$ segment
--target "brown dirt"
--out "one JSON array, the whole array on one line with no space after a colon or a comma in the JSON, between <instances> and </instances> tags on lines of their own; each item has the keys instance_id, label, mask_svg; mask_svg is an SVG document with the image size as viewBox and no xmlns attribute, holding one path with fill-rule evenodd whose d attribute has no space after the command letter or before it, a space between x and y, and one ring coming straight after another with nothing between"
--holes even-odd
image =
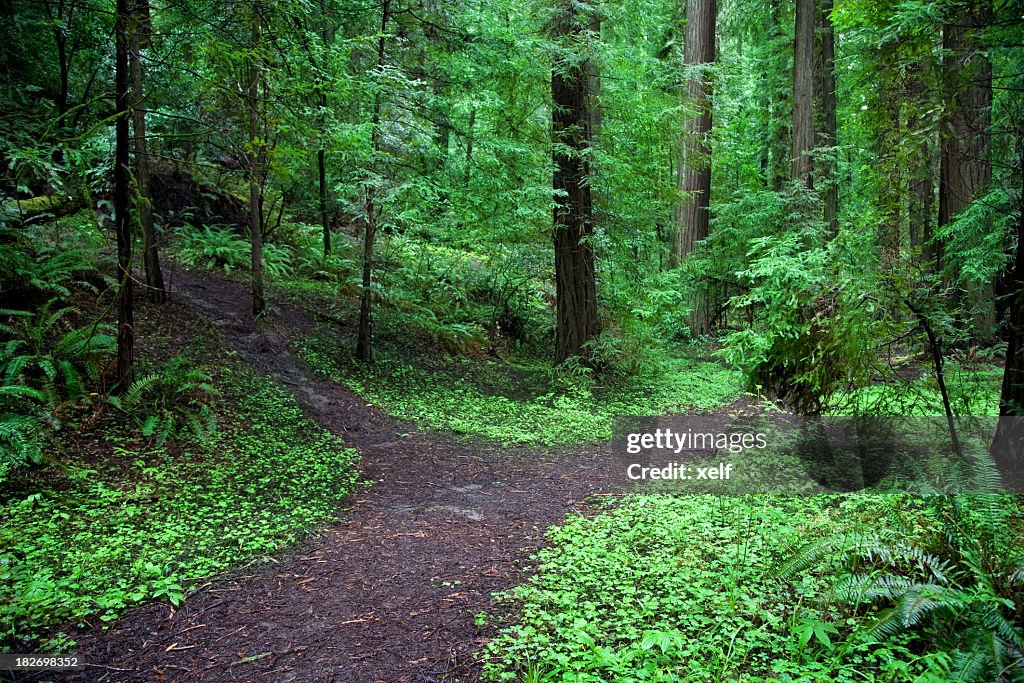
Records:
<instances>
[{"instance_id":1,"label":"brown dirt","mask_svg":"<svg viewBox=\"0 0 1024 683\"><path fill-rule=\"evenodd\" d=\"M68 679L83 681L322 681L408 683L478 680L481 662L473 655L492 633L476 625L474 614L496 608L491 595L520 581L528 554L544 541L544 530L573 510L585 508L587 497L608 487L613 475L596 447L569 454L468 444L397 422L346 389L317 376L289 350L289 335L311 328L312 320L293 307L280 304L272 317L255 325L248 314L249 297L243 284L178 269L173 272L174 297L187 302L214 321L228 346L293 392L314 419L361 451L364 477L374 484L350 498L343 518L288 554L243 569L240 574L199 587L178 610L156 603L128 612L106 631L93 630L76 636L88 669Z\"/></svg>"}]
</instances>

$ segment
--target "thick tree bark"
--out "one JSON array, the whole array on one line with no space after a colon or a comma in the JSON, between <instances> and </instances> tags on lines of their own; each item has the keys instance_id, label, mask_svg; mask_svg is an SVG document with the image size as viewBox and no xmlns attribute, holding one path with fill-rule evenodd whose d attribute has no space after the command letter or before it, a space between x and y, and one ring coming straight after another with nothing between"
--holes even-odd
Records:
<instances>
[{"instance_id":1,"label":"thick tree bark","mask_svg":"<svg viewBox=\"0 0 1024 683\"><path fill-rule=\"evenodd\" d=\"M707 68L716 58L715 41L717 10L717 0L688 0L686 10L686 26L684 40L684 62L688 68L698 70L688 79L687 96L696 108L696 115L686 122L678 175L678 185L683 198L676 208L676 230L672 253L672 266L677 265L693 252L699 242L709 235L711 184L711 156L710 137L713 125L712 108L712 80ZM710 332L710 306L708 289L703 287L694 294L689 322L693 336L700 336Z\"/></svg>"},{"instance_id":2,"label":"thick tree bark","mask_svg":"<svg viewBox=\"0 0 1024 683\"><path fill-rule=\"evenodd\" d=\"M684 62L689 69L700 70L688 79L687 96L696 108L696 115L687 121L684 133L677 181L679 190L683 193L683 199L676 207L676 234L673 247L673 263L677 264L692 252L698 242L708 236L711 183L711 153L709 139L712 128L712 81L705 68L715 61L715 31L717 11L717 0L689 0L687 4L684 52Z\"/></svg>"},{"instance_id":3,"label":"thick tree bark","mask_svg":"<svg viewBox=\"0 0 1024 683\"><path fill-rule=\"evenodd\" d=\"M767 98L768 121L771 133L768 142L768 156L767 179L772 190L779 193L791 173L792 163L790 158L791 146L791 127L790 122L792 110L791 93L787 93L790 79L782 74L789 55L777 50L771 61L766 65L765 72L768 85L764 93ZM769 25L768 32L773 44L781 44L784 30L780 4L780 0L769 0Z\"/></svg>"},{"instance_id":4,"label":"thick tree bark","mask_svg":"<svg viewBox=\"0 0 1024 683\"><path fill-rule=\"evenodd\" d=\"M360 361L371 362L373 358L372 347L372 285L375 235L377 227L376 178L371 178L366 190L367 216L364 236L360 311L355 355ZM371 151L376 167L380 143L380 123L382 107L381 89L383 84L378 83L375 93L371 123ZM379 74L384 68L386 56L386 44L385 39L390 9L390 0L384 0L382 7L380 36L378 41L377 70Z\"/></svg>"},{"instance_id":5,"label":"thick tree bark","mask_svg":"<svg viewBox=\"0 0 1024 683\"><path fill-rule=\"evenodd\" d=\"M598 335L595 264L590 170L593 117L593 100L590 85L595 77L596 67L590 60L557 57L552 70L552 130L554 171L553 186L555 195L554 234L556 289L556 323L555 362L560 363L583 352L583 345ZM564 47L579 43L591 24L591 17L581 16L574 2L563 2L554 25L554 35Z\"/></svg>"},{"instance_id":6,"label":"thick tree bark","mask_svg":"<svg viewBox=\"0 0 1024 683\"><path fill-rule=\"evenodd\" d=\"M835 61L835 33L831 18L833 7L833 0L821 0L820 18L821 26L821 37L820 44L822 61L821 66L821 91L820 96L822 111L822 129L821 144L826 147L834 147L837 143L837 111ZM821 171L824 196L824 221L831 235L835 236L838 232L839 194L834 161L829 161Z\"/></svg>"},{"instance_id":7,"label":"thick tree bark","mask_svg":"<svg viewBox=\"0 0 1024 683\"><path fill-rule=\"evenodd\" d=\"M134 347L132 273L132 230L129 212L130 158L129 110L129 42L128 31L129 13L128 0L117 0L115 20L115 86L116 108L115 132L114 200L116 230L118 283L117 294L118 323L117 338L117 376L115 390L123 392L128 388L133 380Z\"/></svg>"},{"instance_id":8,"label":"thick tree bark","mask_svg":"<svg viewBox=\"0 0 1024 683\"><path fill-rule=\"evenodd\" d=\"M258 53L262 35L260 2L256 0L253 4L251 30L251 48L253 53L250 59L247 99L249 122L249 201L250 207L249 222L251 246L251 271L252 314L256 317L263 315L265 307L262 254L262 196L263 170L265 155L265 143L260 136L260 112L259 91L260 69Z\"/></svg>"},{"instance_id":9,"label":"thick tree bark","mask_svg":"<svg viewBox=\"0 0 1024 683\"><path fill-rule=\"evenodd\" d=\"M978 32L987 25L991 14L991 0L970 0L962 5L950 22L943 27L943 48L946 54L946 73L949 80L946 97L946 108L942 132L942 152L939 193L939 226L948 225L973 202L988 191L991 178L991 165L989 157L992 97L992 65L978 45ZM994 321L991 285L972 284L964 302L973 309L974 331L983 342L993 337Z\"/></svg>"},{"instance_id":10,"label":"thick tree bark","mask_svg":"<svg viewBox=\"0 0 1024 683\"><path fill-rule=\"evenodd\" d=\"M793 83L794 89L793 116L792 179L800 181L809 188L813 186L811 153L815 146L815 133L813 109L814 89L815 0L796 0L796 24L794 44L794 62Z\"/></svg>"},{"instance_id":11,"label":"thick tree bark","mask_svg":"<svg viewBox=\"0 0 1024 683\"><path fill-rule=\"evenodd\" d=\"M167 297L159 258L158 245L152 214L151 199L149 193L149 167L146 136L146 109L144 103L144 68L142 62L142 48L148 42L149 12L149 0L134 0L131 9L130 44L130 55L132 86L132 116L134 132L135 205L143 241L143 259L148 297L155 303L164 303Z\"/></svg>"}]
</instances>

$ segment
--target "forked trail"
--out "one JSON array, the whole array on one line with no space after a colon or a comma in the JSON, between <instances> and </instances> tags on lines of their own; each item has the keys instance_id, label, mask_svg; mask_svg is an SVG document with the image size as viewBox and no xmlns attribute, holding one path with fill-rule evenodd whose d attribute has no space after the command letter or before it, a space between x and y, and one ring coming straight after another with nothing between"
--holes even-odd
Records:
<instances>
[{"instance_id":1,"label":"forked trail","mask_svg":"<svg viewBox=\"0 0 1024 683\"><path fill-rule=\"evenodd\" d=\"M350 498L338 521L288 554L249 566L233 578L218 580L196 591L175 611L165 604L148 605L126 614L106 632L79 636L79 653L92 665L76 680L149 681L309 681L394 683L478 680L480 667L472 655L489 633L476 625L475 614L492 606L491 593L510 587L522 578L520 562L543 541L543 529L558 522L611 479L597 447L570 454L474 445L419 431L388 417L346 389L315 375L289 348L289 335L310 328L311 319L286 304L269 320L254 325L248 314L249 298L245 285L179 269L174 274L174 298L188 303L217 323L225 344L294 393L311 417L361 452L364 477L375 483Z\"/></svg>"}]
</instances>

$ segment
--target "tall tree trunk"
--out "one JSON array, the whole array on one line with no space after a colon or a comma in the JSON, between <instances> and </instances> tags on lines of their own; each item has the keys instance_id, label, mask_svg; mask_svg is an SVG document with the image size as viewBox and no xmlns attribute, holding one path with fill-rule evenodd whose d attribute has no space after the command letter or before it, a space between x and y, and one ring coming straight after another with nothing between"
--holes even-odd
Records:
<instances>
[{"instance_id":1,"label":"tall tree trunk","mask_svg":"<svg viewBox=\"0 0 1024 683\"><path fill-rule=\"evenodd\" d=\"M698 242L708 236L711 183L711 153L709 138L712 128L712 83L706 67L715 61L715 30L717 10L717 0L688 0L686 11L686 23L684 43L684 62L689 69L698 71L688 79L687 96L696 108L696 115L687 121L684 133L677 182L683 198L676 207L676 220L677 228L673 248L674 264L678 263L692 252Z\"/></svg>"},{"instance_id":2,"label":"tall tree trunk","mask_svg":"<svg viewBox=\"0 0 1024 683\"><path fill-rule=\"evenodd\" d=\"M323 234L323 250L324 256L329 256L332 250L331 239L331 225L328 196L326 161L326 146L323 139L326 127L327 93L321 80L316 88L319 92L318 102L321 127L321 137L320 144L317 154L319 201L319 210Z\"/></svg>"},{"instance_id":3,"label":"tall tree trunk","mask_svg":"<svg viewBox=\"0 0 1024 683\"><path fill-rule=\"evenodd\" d=\"M115 134L114 205L116 230L118 286L117 291L118 324L117 339L117 376L115 389L122 392L126 390L133 380L134 330L132 288L132 230L129 212L130 158L129 109L129 42L128 31L129 13L128 0L117 0L115 20L115 85L116 107Z\"/></svg>"},{"instance_id":4,"label":"tall tree trunk","mask_svg":"<svg viewBox=\"0 0 1024 683\"><path fill-rule=\"evenodd\" d=\"M794 55L793 90L794 94L793 111L792 179L800 181L809 188L813 186L811 153L815 146L815 134L813 110L814 90L815 0L796 0L796 24L794 44Z\"/></svg>"},{"instance_id":5,"label":"tall tree trunk","mask_svg":"<svg viewBox=\"0 0 1024 683\"><path fill-rule=\"evenodd\" d=\"M152 214L151 198L149 192L149 167L146 136L146 110L144 102L144 68L142 62L142 48L148 43L149 9L149 0L133 0L131 11L130 42L131 84L133 102L132 111L134 139L135 206L143 240L143 259L148 297L155 303L164 303L167 297L159 258L158 245Z\"/></svg>"},{"instance_id":6,"label":"tall tree trunk","mask_svg":"<svg viewBox=\"0 0 1024 683\"><path fill-rule=\"evenodd\" d=\"M991 166L989 157L992 92L992 65L979 45L977 33L988 24L991 13L991 0L970 0L963 4L952 19L943 29L943 48L946 55L945 71L949 80L946 96L946 107L942 133L942 155L939 194L939 226L948 225L973 202L987 192L991 179ZM981 341L991 340L994 328L991 284L970 283L965 303L973 309L974 331Z\"/></svg>"},{"instance_id":7,"label":"tall tree trunk","mask_svg":"<svg viewBox=\"0 0 1024 683\"><path fill-rule=\"evenodd\" d=\"M780 50L774 50L770 60L764 64L764 78L765 88L763 94L768 115L768 127L766 177L767 184L774 192L779 192L790 175L792 167L790 133L790 126L787 122L791 117L791 97L787 97L790 79L784 76L784 66L789 55ZM781 14L780 0L769 0L768 33L773 44L782 44L783 26Z\"/></svg>"},{"instance_id":8,"label":"tall tree trunk","mask_svg":"<svg viewBox=\"0 0 1024 683\"><path fill-rule=\"evenodd\" d=\"M699 70L688 79L687 97L695 105L696 115L686 122L678 175L678 185L683 198L676 208L676 233L672 253L672 265L677 265L693 252L699 242L709 235L711 183L711 156L710 137L713 123L712 112L712 80L707 67L716 60L715 42L717 7L717 0L688 0L686 10L686 24L684 40L684 62L689 69ZM700 287L693 297L689 324L694 337L710 333L710 293L706 287Z\"/></svg>"},{"instance_id":9,"label":"tall tree trunk","mask_svg":"<svg viewBox=\"0 0 1024 683\"><path fill-rule=\"evenodd\" d=\"M249 119L249 201L250 205L249 222L251 245L251 260L252 278L251 282L252 304L252 312L255 318L264 314L265 306L262 254L262 200L263 168L265 156L265 144L260 135L260 113L259 90L260 73L259 54L262 33L261 22L261 9L259 0L255 0L252 9L251 36L251 48L253 53L250 59L247 99Z\"/></svg>"},{"instance_id":10,"label":"tall tree trunk","mask_svg":"<svg viewBox=\"0 0 1024 683\"><path fill-rule=\"evenodd\" d=\"M356 348L356 357L363 362L371 362L373 357L372 348L372 284L375 234L377 227L376 192L376 177L372 177L366 189L367 214L364 241L360 312ZM380 124L382 105L382 83L378 83L375 93L371 123L371 152L373 156L373 165L376 166L380 143ZM386 44L385 40L390 8L390 0L384 0L382 7L380 36L378 42L377 69L378 75L383 71L386 57Z\"/></svg>"},{"instance_id":11,"label":"tall tree trunk","mask_svg":"<svg viewBox=\"0 0 1024 683\"><path fill-rule=\"evenodd\" d=\"M590 85L595 77L596 67L591 61L558 56L552 68L552 130L554 171L553 186L555 196L554 229L556 292L556 323L555 362L559 363L582 353L584 344L598 335L595 264L590 169L593 116ZM584 42L592 19L582 15L575 2L563 0L554 25L554 37L566 47Z\"/></svg>"},{"instance_id":12,"label":"tall tree trunk","mask_svg":"<svg viewBox=\"0 0 1024 683\"><path fill-rule=\"evenodd\" d=\"M820 98L822 110L822 146L834 148L837 143L837 116L835 54L835 33L831 18L833 7L833 0L821 0L820 18L821 24L821 89ZM838 232L839 193L836 175L836 164L829 154L829 160L820 173L823 181L824 199L824 221L831 235L835 236Z\"/></svg>"},{"instance_id":13,"label":"tall tree trunk","mask_svg":"<svg viewBox=\"0 0 1024 683\"><path fill-rule=\"evenodd\" d=\"M1018 165L1019 179L1022 189L1018 205L1015 254L1009 269L1003 279L1007 292L1000 300L999 309L1007 315L1001 334L1002 340L1007 344L1006 359L1000 398L1000 419L990 452L1003 475L1004 485L1018 492L1024 492L1024 125L1018 131Z\"/></svg>"}]
</instances>

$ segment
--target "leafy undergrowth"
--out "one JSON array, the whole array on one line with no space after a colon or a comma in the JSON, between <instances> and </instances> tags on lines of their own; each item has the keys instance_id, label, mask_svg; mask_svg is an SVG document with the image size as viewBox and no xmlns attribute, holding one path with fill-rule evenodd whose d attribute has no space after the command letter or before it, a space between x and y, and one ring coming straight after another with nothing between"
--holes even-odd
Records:
<instances>
[{"instance_id":1,"label":"leafy undergrowth","mask_svg":"<svg viewBox=\"0 0 1024 683\"><path fill-rule=\"evenodd\" d=\"M537 570L531 579L502 598L513 609L496 620L502 632L485 649L487 675L491 680L572 683L655 681L884 681L943 680L941 654L925 654L909 633L886 639L863 636L855 629L858 619L850 608L821 600L831 587L838 568L826 561L822 567L785 580L775 578L778 565L788 559L793 544L846 530L917 529L934 522L921 500L906 496L734 497L646 495L624 498L620 505L593 518L575 517L549 531L550 545L536 554Z\"/></svg>"},{"instance_id":2,"label":"leafy undergrowth","mask_svg":"<svg viewBox=\"0 0 1024 683\"><path fill-rule=\"evenodd\" d=\"M923 367L921 376L913 380L884 384L869 385L843 395L832 412L836 414L882 414L912 416L931 416L944 414L944 408L936 378L930 368ZM997 416L999 412L999 399L1004 370L996 365L976 363L970 366L949 363L945 369L945 380L950 396L951 408L957 416Z\"/></svg>"},{"instance_id":3,"label":"leafy undergrowth","mask_svg":"<svg viewBox=\"0 0 1024 683\"><path fill-rule=\"evenodd\" d=\"M656 377L634 378L611 377L606 384L588 377L567 377L553 374L550 367L541 363L523 364L450 358L432 367L419 367L395 357L380 358L371 366L344 361L349 351L328 335L307 338L297 345L297 352L314 370L346 386L392 415L437 430L493 439L507 445L526 444L553 446L576 445L610 438L615 416L650 415L712 410L727 405L739 396L739 375L718 364L673 358L670 366Z\"/></svg>"},{"instance_id":4,"label":"leafy undergrowth","mask_svg":"<svg viewBox=\"0 0 1024 683\"><path fill-rule=\"evenodd\" d=\"M27 645L61 624L91 620L112 621L128 606L156 598L179 604L193 581L236 567L253 558L280 549L336 515L341 498L356 484L356 452L306 418L293 398L264 377L233 364L217 371L224 400L217 406L219 429L206 444L186 443L174 450L151 447L126 447L125 426L109 424L94 446L97 452L108 442L109 458L90 453L64 457L62 466L32 479L40 483L9 496L0 506L0 588L6 599L0 602L0 649ZM60 648L62 635L47 644Z\"/></svg>"}]
</instances>

